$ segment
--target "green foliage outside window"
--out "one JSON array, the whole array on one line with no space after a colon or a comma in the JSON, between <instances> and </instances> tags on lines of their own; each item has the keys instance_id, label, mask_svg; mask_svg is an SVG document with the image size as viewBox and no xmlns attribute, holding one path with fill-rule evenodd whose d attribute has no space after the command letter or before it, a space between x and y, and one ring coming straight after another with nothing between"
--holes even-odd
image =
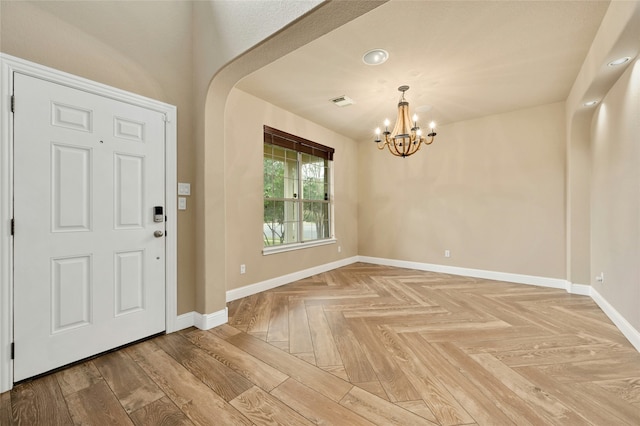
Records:
<instances>
[{"instance_id":1,"label":"green foliage outside window","mask_svg":"<svg viewBox=\"0 0 640 426\"><path fill-rule=\"evenodd\" d=\"M329 161L323 158L268 144L264 144L264 219L263 230L265 247L270 246L330 238L330 210Z\"/></svg>"}]
</instances>

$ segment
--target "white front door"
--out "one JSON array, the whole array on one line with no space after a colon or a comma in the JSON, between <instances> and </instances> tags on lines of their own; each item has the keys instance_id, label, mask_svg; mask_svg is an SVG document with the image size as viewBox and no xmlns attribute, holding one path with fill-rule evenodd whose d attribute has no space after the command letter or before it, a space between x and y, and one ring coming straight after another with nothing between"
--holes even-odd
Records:
<instances>
[{"instance_id":1,"label":"white front door","mask_svg":"<svg viewBox=\"0 0 640 426\"><path fill-rule=\"evenodd\" d=\"M17 73L14 78L15 111L14 116L14 338L15 345L14 381L19 381L165 330L165 230L164 213L154 222L154 206L165 207L165 131L164 114L105 97Z\"/></svg>"}]
</instances>

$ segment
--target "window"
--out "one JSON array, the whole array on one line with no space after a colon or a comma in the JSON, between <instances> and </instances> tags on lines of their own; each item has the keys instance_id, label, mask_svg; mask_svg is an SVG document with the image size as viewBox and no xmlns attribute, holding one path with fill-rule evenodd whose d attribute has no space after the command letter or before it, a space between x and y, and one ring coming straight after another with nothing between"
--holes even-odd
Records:
<instances>
[{"instance_id":1,"label":"window","mask_svg":"<svg viewBox=\"0 0 640 426\"><path fill-rule=\"evenodd\" d=\"M308 246L324 242L332 242L331 162L333 158L334 149L269 127L264 125L264 152L263 156L264 196L263 230L265 253Z\"/></svg>"}]
</instances>

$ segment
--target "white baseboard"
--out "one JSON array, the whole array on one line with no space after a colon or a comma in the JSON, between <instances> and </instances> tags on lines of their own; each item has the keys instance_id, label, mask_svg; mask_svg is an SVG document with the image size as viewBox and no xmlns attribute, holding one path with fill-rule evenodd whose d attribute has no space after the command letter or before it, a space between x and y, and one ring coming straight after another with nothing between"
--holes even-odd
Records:
<instances>
[{"instance_id":1,"label":"white baseboard","mask_svg":"<svg viewBox=\"0 0 640 426\"><path fill-rule=\"evenodd\" d=\"M228 322L228 309L226 306L224 309L210 314L201 314L194 311L194 326L202 330L207 330L220 325L224 324Z\"/></svg>"},{"instance_id":2,"label":"white baseboard","mask_svg":"<svg viewBox=\"0 0 640 426\"><path fill-rule=\"evenodd\" d=\"M591 287L590 296L602 310L623 334L636 349L640 352L640 332L633 327L609 302L605 300L595 288Z\"/></svg>"},{"instance_id":3,"label":"white baseboard","mask_svg":"<svg viewBox=\"0 0 640 426\"><path fill-rule=\"evenodd\" d=\"M358 261L358 257L356 256L299 271L246 286L226 291L226 301L228 302L252 295L258 293L290 283L321 273L352 264Z\"/></svg>"},{"instance_id":4,"label":"white baseboard","mask_svg":"<svg viewBox=\"0 0 640 426\"><path fill-rule=\"evenodd\" d=\"M168 333L185 329L194 326L195 322L195 316L196 312L194 311L177 316L175 321L173 330L167 330Z\"/></svg>"},{"instance_id":5,"label":"white baseboard","mask_svg":"<svg viewBox=\"0 0 640 426\"><path fill-rule=\"evenodd\" d=\"M228 322L228 311L226 306L224 309L210 314L203 314L193 311L178 316L175 323L175 331L177 331L194 326L202 330L207 330L220 325L224 324Z\"/></svg>"},{"instance_id":6,"label":"white baseboard","mask_svg":"<svg viewBox=\"0 0 640 426\"><path fill-rule=\"evenodd\" d=\"M589 285L572 283L568 281L567 280L567 285L566 289L569 293L578 295L591 296L592 287Z\"/></svg>"},{"instance_id":7,"label":"white baseboard","mask_svg":"<svg viewBox=\"0 0 640 426\"><path fill-rule=\"evenodd\" d=\"M381 258L365 256L358 256L358 261L368 263L434 272L472 277L524 284L563 289L567 289L567 280L561 279L517 274L475 269L424 263Z\"/></svg>"}]
</instances>

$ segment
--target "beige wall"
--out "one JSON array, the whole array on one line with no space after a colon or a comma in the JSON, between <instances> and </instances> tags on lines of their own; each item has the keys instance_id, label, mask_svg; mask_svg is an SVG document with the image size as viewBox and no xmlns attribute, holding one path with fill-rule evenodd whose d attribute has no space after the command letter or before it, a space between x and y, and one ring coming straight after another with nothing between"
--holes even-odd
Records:
<instances>
[{"instance_id":1,"label":"beige wall","mask_svg":"<svg viewBox=\"0 0 640 426\"><path fill-rule=\"evenodd\" d=\"M257 36L232 23L255 11L241 2L132 2L52 2L0 1L0 51L178 106L178 180L193 183L188 210L178 215L178 313L194 310L207 314L224 308L224 291L355 254L558 278L586 284L596 273L605 272L605 284L595 288L638 329L638 270L630 259L637 256L637 227L617 228L639 207L638 194L625 184L612 194L610 190L624 180L619 170L628 171L637 182L628 152L637 155L625 135L614 148L603 144L623 126L637 136L639 128L623 112L630 108L637 118L637 86L633 86L631 71L613 89L595 117L593 142L588 144L588 132L576 132L574 114L588 91L611 85L599 76L602 64L621 40L637 46L638 25L628 24L639 12L638 2L613 2L584 66L567 101L566 113L561 103L443 126L435 143L413 157L402 160L377 151L372 143L343 141L335 160L351 165L341 178L346 180L345 211L337 215L339 256L336 245L264 257L260 254L261 240L244 243L244 238L258 238L237 219L248 213L247 221L257 224L261 206L251 213L243 208L255 202L261 170L254 155L241 158L243 151L233 142L244 128L243 114L224 117L226 96L240 77L376 6L371 2L330 2L259 44L260 40L319 3L302 5ZM322 134L327 131L235 90L227 107L236 108L244 102L256 111L256 116L273 118L283 130ZM585 141L578 156L571 148L567 156L563 150L564 140L574 141L576 133ZM566 198L563 189L565 171L571 181ZM239 263L247 264L247 274L239 276ZM623 161L620 168L606 162L614 158ZM572 206L564 225L565 203ZM450 249L453 257L444 259L443 250ZM566 116L571 128L563 134ZM592 209L583 209L590 195ZM575 161L585 166L576 173ZM283 0L277 6L288 10ZM592 188L587 182L592 171Z\"/></svg>"},{"instance_id":2,"label":"beige wall","mask_svg":"<svg viewBox=\"0 0 640 426\"><path fill-rule=\"evenodd\" d=\"M225 232L224 156L223 127L224 106L229 91L238 80L251 71L252 66L261 66L269 62L269 54L256 54L256 50L243 54L261 41L310 10L318 4L317 0L298 2L279 0L273 2L204 0L193 2L193 27L194 71L193 75L194 97L197 114L194 121L195 147L195 162L190 166L196 175L196 189L191 201L195 208L195 224L198 230L194 237L196 282L194 310L201 313L213 313L224 309L226 285L226 251L224 239L219 237ZM287 40L288 30L280 33L280 41ZM281 48L290 47L290 43L281 43Z\"/></svg>"},{"instance_id":3,"label":"beige wall","mask_svg":"<svg viewBox=\"0 0 640 426\"><path fill-rule=\"evenodd\" d=\"M225 162L227 291L283 275L357 255L357 151L356 142L239 90L234 88L228 98L225 113ZM263 124L335 148L336 152L333 163L335 215L335 236L338 243L323 246L262 256L263 240ZM240 275L240 264L246 264L246 274ZM342 249L339 254L338 245Z\"/></svg>"},{"instance_id":4,"label":"beige wall","mask_svg":"<svg viewBox=\"0 0 640 426\"><path fill-rule=\"evenodd\" d=\"M383 3L379 1L326 2L322 0L256 2L207 0L197 1L0 1L0 52L12 55L125 90L178 106L178 181L192 183L187 211L178 212L178 314L189 312L212 313L224 309L226 285L226 247L219 235L225 232L224 185L224 172L223 113L227 95L235 83L243 76ZM267 19L266 25L246 25L251 22L263 22Z\"/></svg>"},{"instance_id":5,"label":"beige wall","mask_svg":"<svg viewBox=\"0 0 640 426\"><path fill-rule=\"evenodd\" d=\"M640 148L639 140L640 130L640 61L635 61L617 82L602 101L593 119L592 148L591 211L591 265L592 275L604 274L604 283L598 283L592 277L592 285L636 330L640 330L640 241Z\"/></svg>"},{"instance_id":6,"label":"beige wall","mask_svg":"<svg viewBox=\"0 0 640 426\"><path fill-rule=\"evenodd\" d=\"M198 231L196 238L197 270L196 311L208 313L220 311L225 307L225 293L227 289L226 264L227 251L224 240L219 237L227 232L225 198L223 182L226 166L224 162L225 136L224 114L227 97L235 84L243 77L311 41L380 5L386 0L325 1L311 12L305 14L232 61L217 72L209 85L203 115L204 123L196 123L197 157L196 168L199 183L203 186L195 198L199 206L196 219ZM208 63L201 58L210 53L212 31L201 17L201 8L195 6L194 13L195 66L196 74L207 75ZM253 7L260 2L251 2L245 13L261 14L261 9ZM243 20L236 26L226 26L237 31L245 24ZM301 2L305 8L313 6L315 2ZM244 2L220 2L232 6ZM289 17L281 14L273 18L282 19ZM233 39L235 34L224 34L223 36ZM286 0L278 3L287 4Z\"/></svg>"},{"instance_id":7,"label":"beige wall","mask_svg":"<svg viewBox=\"0 0 640 426\"><path fill-rule=\"evenodd\" d=\"M187 2L14 2L1 1L0 6L1 13L0 30L0 51L18 57L177 106L178 110L178 181L193 182L195 175L193 170L194 156L191 41L191 5ZM178 313L193 311L195 290L194 273L194 208L178 212Z\"/></svg>"},{"instance_id":8,"label":"beige wall","mask_svg":"<svg viewBox=\"0 0 640 426\"><path fill-rule=\"evenodd\" d=\"M583 108L577 111L567 107L566 111L567 117L571 117L567 122L566 187L566 241L567 247L566 252L567 266L566 279L573 284L589 285L591 273L590 256L590 174L591 157L590 126L592 109Z\"/></svg>"},{"instance_id":9,"label":"beige wall","mask_svg":"<svg viewBox=\"0 0 640 426\"><path fill-rule=\"evenodd\" d=\"M566 224L567 230L567 281L576 284L589 284L592 280L593 274L591 262L591 213L590 208L591 186L590 182L591 170L591 123L595 108L583 106L586 101L602 99L607 92L620 77L625 67L609 67L605 65L610 61L625 55L635 56L640 49L640 1L612 1L609 6L568 96L566 102L567 134L566 138L567 150L566 208L567 212Z\"/></svg>"},{"instance_id":10,"label":"beige wall","mask_svg":"<svg viewBox=\"0 0 640 426\"><path fill-rule=\"evenodd\" d=\"M397 158L385 151L378 151L372 141L359 145L359 204L358 225L360 255L555 278L565 278L564 177L565 150L564 103L555 103L525 110L516 111L448 125L439 128L435 142L407 159ZM451 258L444 258L444 250L451 250Z\"/></svg>"}]
</instances>

